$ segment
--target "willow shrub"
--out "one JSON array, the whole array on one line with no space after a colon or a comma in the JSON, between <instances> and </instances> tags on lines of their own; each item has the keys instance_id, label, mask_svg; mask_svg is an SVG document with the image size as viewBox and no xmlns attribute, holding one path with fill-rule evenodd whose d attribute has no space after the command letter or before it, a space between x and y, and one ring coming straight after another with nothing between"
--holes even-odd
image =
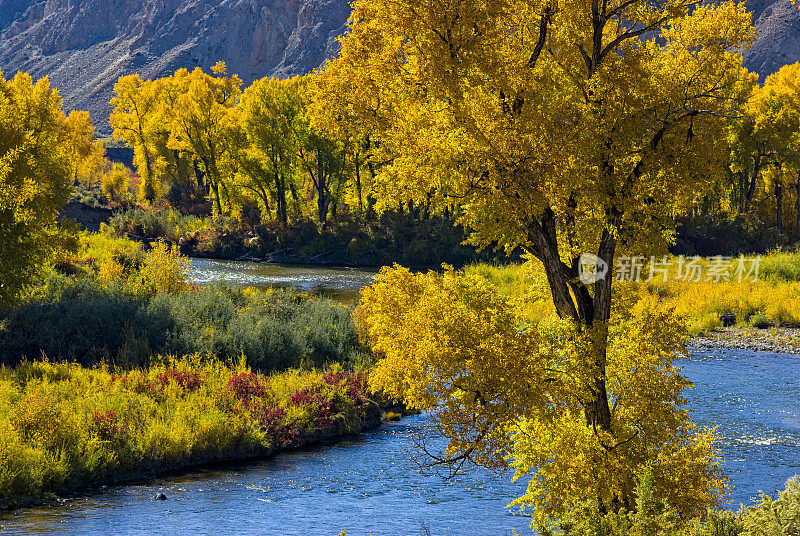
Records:
<instances>
[{"instance_id":1,"label":"willow shrub","mask_svg":"<svg viewBox=\"0 0 800 536\"><path fill-rule=\"evenodd\" d=\"M676 312L688 320L690 333L696 334L722 327L720 316L725 313L735 313L738 321L745 325L751 317L765 318L775 324L800 324L800 254L776 251L762 257L758 282L746 281L716 282L711 281L689 282L674 279L677 262L673 262L673 269L666 284L659 275L651 282L643 281L650 275L646 266L642 271L642 283L620 283L620 288L635 286L642 295L656 296L664 303L674 307ZM492 266L484 264L468 265L465 272L482 276L497 286L503 294L514 298L527 318L535 321L553 314L553 308L549 301L549 296L535 290L542 287L541 280L544 274L537 262L517 265Z\"/></svg>"},{"instance_id":2,"label":"willow shrub","mask_svg":"<svg viewBox=\"0 0 800 536\"><path fill-rule=\"evenodd\" d=\"M218 285L178 293L160 292L152 296L132 294L120 288L103 284L94 279L73 280L55 277L37 295L10 312L0 322L0 362L13 365L25 357L33 359L45 354L56 360L66 360L88 365L106 361L122 367L144 366L153 353L171 354L201 353L226 358L245 356L249 365L261 371L270 371L302 366L310 367L346 361L359 353L361 348L348 308L327 300L314 299L288 290L261 291Z\"/></svg>"},{"instance_id":3,"label":"willow shrub","mask_svg":"<svg viewBox=\"0 0 800 536\"><path fill-rule=\"evenodd\" d=\"M602 516L589 516L577 524L567 516L556 530L545 529L540 533L547 536L777 536L800 534L800 481L796 475L788 480L784 490L777 493L777 499L763 493L758 501L748 506L742 505L738 512L723 510L709 510L703 519L682 519L662 501L654 500L652 494L652 483L645 473L637 486L637 509L633 512L622 511Z\"/></svg>"},{"instance_id":4,"label":"willow shrub","mask_svg":"<svg viewBox=\"0 0 800 536\"><path fill-rule=\"evenodd\" d=\"M252 371L243 362L229 363L193 355L181 358L159 358L151 368L114 371L102 366L87 368L72 364L37 361L0 369L0 506L7 507L45 498L50 494L64 492L95 484L115 482L216 461L228 461L263 456L323 434L345 434L359 431L374 405L367 396L365 373L330 370L326 372L293 370L269 377Z\"/></svg>"}]
</instances>

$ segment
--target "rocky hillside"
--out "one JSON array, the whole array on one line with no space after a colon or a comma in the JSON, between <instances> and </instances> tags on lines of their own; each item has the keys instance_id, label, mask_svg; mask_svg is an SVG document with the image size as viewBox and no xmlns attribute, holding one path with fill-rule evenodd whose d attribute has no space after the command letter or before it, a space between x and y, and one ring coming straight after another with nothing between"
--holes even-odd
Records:
<instances>
[{"instance_id":1,"label":"rocky hillside","mask_svg":"<svg viewBox=\"0 0 800 536\"><path fill-rule=\"evenodd\" d=\"M753 15L758 34L758 40L751 49L745 52L745 61L748 68L760 74L762 79L776 71L783 65L800 61L800 12L797 5L793 5L790 0L748 0L748 7L753 11Z\"/></svg>"},{"instance_id":2,"label":"rocky hillside","mask_svg":"<svg viewBox=\"0 0 800 536\"><path fill-rule=\"evenodd\" d=\"M283 77L310 72L337 51L336 37L343 32L349 11L349 0L0 0L0 68L8 77L18 70L26 70L36 77L49 75L53 84L61 90L67 108L89 109L98 127L107 132L108 101L112 95L113 84L120 75L138 72L145 78L162 76L182 67L209 67L221 59L227 62L230 72L238 73L246 82L268 75ZM766 77L784 64L800 60L800 11L787 0L749 0L760 36L754 47L745 53L748 67Z\"/></svg>"},{"instance_id":3,"label":"rocky hillside","mask_svg":"<svg viewBox=\"0 0 800 536\"><path fill-rule=\"evenodd\" d=\"M337 50L337 38L344 30L349 11L349 0L0 0L0 70L10 77L18 70L28 71L35 77L49 75L54 86L60 89L67 109L90 109L98 127L105 129L114 82L120 75L138 72L145 78L158 77L180 68L209 67L221 59L227 62L230 72L239 74L246 82L268 75L283 77L307 73L320 65Z\"/></svg>"}]
</instances>

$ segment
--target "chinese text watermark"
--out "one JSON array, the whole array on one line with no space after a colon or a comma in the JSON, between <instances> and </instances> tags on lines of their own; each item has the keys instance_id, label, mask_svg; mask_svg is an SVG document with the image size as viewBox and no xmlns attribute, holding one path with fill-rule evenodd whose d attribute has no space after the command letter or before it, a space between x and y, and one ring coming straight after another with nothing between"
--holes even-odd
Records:
<instances>
[{"instance_id":1,"label":"chinese text watermark","mask_svg":"<svg viewBox=\"0 0 800 536\"><path fill-rule=\"evenodd\" d=\"M660 258L651 256L648 263L645 256L618 256L612 276L615 281L638 282L661 282L666 283L670 281L697 282L758 282L760 265L762 259L760 255L749 258L743 256L735 257L715 256L705 259L699 256L686 257L682 255L677 257L664 256ZM601 280L609 275L609 266L594 254L583 253L580 258L578 267L579 277L584 284L591 284Z\"/></svg>"}]
</instances>

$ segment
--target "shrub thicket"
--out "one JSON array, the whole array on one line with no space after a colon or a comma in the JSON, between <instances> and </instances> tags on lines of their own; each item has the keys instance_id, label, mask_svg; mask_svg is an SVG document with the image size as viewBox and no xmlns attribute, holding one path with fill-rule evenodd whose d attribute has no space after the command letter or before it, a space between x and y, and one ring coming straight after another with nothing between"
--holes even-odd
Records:
<instances>
[{"instance_id":1,"label":"shrub thicket","mask_svg":"<svg viewBox=\"0 0 800 536\"><path fill-rule=\"evenodd\" d=\"M254 373L241 362L228 364L195 356L157 359L150 368L123 371L37 361L0 369L0 507L16 506L89 485L117 482L211 462L240 460L264 455L320 437L358 432L366 421L379 418L378 407L367 396L365 374L354 371L304 372L294 370L271 376Z\"/></svg>"},{"instance_id":2,"label":"shrub thicket","mask_svg":"<svg viewBox=\"0 0 800 536\"><path fill-rule=\"evenodd\" d=\"M24 357L36 358L43 354L55 359L90 365L104 360L119 366L130 367L146 365L152 353L173 354L198 353L227 358L245 356L249 365L262 372L301 366L321 366L327 363L343 362L357 354L360 347L349 309L330 301L314 299L285 290L261 291L219 285L178 293L159 292L152 297L130 293L118 287L102 285L92 278L73 281L54 276L37 297L8 312L0 324L0 363L14 365Z\"/></svg>"},{"instance_id":3,"label":"shrub thicket","mask_svg":"<svg viewBox=\"0 0 800 536\"><path fill-rule=\"evenodd\" d=\"M637 502L635 510L618 512L602 516L581 516L584 521L574 524L568 515L557 527L540 527L542 536L758 536L784 536L800 534L800 481L797 476L790 478L776 499L763 494L757 503L750 506L742 506L738 512L715 510L708 511L704 519L681 519L667 504L652 499L652 485L645 473L637 486Z\"/></svg>"},{"instance_id":4,"label":"shrub thicket","mask_svg":"<svg viewBox=\"0 0 800 536\"><path fill-rule=\"evenodd\" d=\"M343 214L323 228L311 219L302 218L287 224L272 222L250 226L228 218L201 217L181 214L173 210L152 210L132 209L114 215L109 223L109 229L118 236L133 235L151 239L161 238L181 246L184 253L194 256L222 258L237 258L246 255L298 262L345 264L371 266L379 266L395 262L415 266L438 266L444 262L458 266L474 260L499 258L503 256L490 251L478 252L472 247L463 245L467 233L450 219L441 217L424 218L409 212L387 212L378 217L371 217Z\"/></svg>"},{"instance_id":5,"label":"shrub thicket","mask_svg":"<svg viewBox=\"0 0 800 536\"><path fill-rule=\"evenodd\" d=\"M16 308L0 312L0 363L16 365L24 357L34 359L45 353L51 358L89 365L104 361L123 367L145 366L153 353L185 354L196 353L227 358L245 356L251 366L262 371L282 370L291 367L316 366L345 361L360 354L360 347L349 309L332 301L316 299L288 290L255 290L222 285L198 288L186 282L189 259L158 241L148 250L129 240L96 234L81 236L79 254L56 261L55 268L41 284L29 290L26 299Z\"/></svg>"}]
</instances>

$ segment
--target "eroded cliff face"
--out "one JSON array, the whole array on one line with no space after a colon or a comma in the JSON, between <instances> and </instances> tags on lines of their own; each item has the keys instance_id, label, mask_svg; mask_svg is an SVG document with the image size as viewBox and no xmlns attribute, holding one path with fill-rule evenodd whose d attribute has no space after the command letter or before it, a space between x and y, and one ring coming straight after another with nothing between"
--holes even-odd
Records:
<instances>
[{"instance_id":1,"label":"eroded cliff face","mask_svg":"<svg viewBox=\"0 0 800 536\"><path fill-rule=\"evenodd\" d=\"M339 50L336 38L344 32L349 10L349 0L0 0L0 70L10 77L18 70L28 71L35 77L50 76L53 85L60 89L67 109L88 109L103 132L108 133L107 120L114 83L120 75L138 72L145 78L165 76L182 67L191 69L198 66L208 69L219 60L226 61L230 72L239 74L246 82L269 75L284 77L311 72ZM744 54L747 66L764 77L786 64L800 60L800 11L787 0L749 0L759 34L758 42Z\"/></svg>"},{"instance_id":2,"label":"eroded cliff face","mask_svg":"<svg viewBox=\"0 0 800 536\"><path fill-rule=\"evenodd\" d=\"M349 12L349 0L0 0L0 68L9 77L19 70L29 71L34 77L50 76L52 84L60 89L67 109L89 109L99 128L107 129L106 121L110 110L108 102L113 94L113 85L119 76L136 72L146 79L170 74L179 68L210 67L220 60L227 61L229 72L238 74L247 82L268 75L283 77L310 72L338 51L337 37L343 33Z\"/></svg>"}]
</instances>

